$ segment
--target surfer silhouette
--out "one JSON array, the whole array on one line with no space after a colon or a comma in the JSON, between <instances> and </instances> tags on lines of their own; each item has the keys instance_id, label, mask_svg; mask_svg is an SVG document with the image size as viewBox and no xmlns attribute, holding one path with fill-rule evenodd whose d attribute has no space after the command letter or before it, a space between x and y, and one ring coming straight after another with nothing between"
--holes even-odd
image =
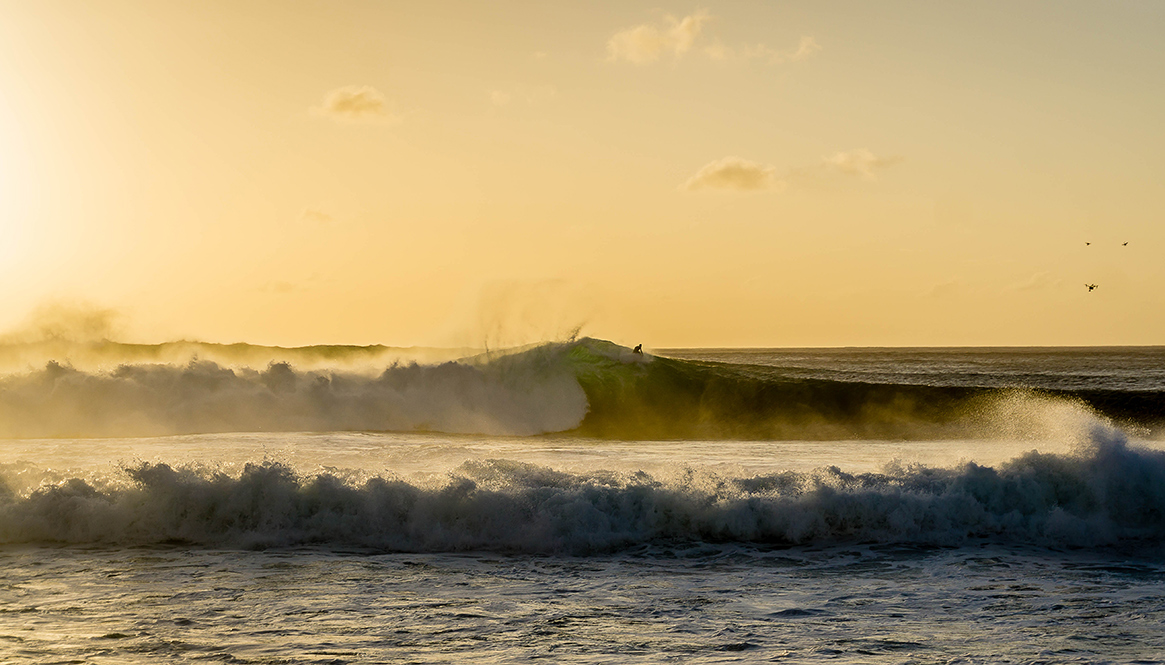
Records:
<instances>
[{"instance_id":1,"label":"surfer silhouette","mask_svg":"<svg viewBox=\"0 0 1165 665\"><path fill-rule=\"evenodd\" d=\"M633 352L633 353L638 354L642 354L642 344L639 344L634 347Z\"/></svg>"}]
</instances>

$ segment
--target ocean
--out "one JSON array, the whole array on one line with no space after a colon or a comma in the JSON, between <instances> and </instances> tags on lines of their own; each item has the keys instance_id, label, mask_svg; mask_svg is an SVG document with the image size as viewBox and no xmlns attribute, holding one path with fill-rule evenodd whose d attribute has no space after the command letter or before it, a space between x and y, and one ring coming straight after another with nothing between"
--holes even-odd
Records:
<instances>
[{"instance_id":1,"label":"ocean","mask_svg":"<svg viewBox=\"0 0 1165 665\"><path fill-rule=\"evenodd\" d=\"M511 663L516 662L1165 663L1165 348L673 349L642 353L590 338L488 353L378 347L264 347L244 345L9 344L0 358L0 663Z\"/></svg>"}]
</instances>

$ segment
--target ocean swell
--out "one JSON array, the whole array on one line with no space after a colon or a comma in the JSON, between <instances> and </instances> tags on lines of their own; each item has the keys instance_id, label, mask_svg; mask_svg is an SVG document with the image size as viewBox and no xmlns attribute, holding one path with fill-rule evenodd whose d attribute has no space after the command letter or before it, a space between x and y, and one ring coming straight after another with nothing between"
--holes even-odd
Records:
<instances>
[{"instance_id":1,"label":"ocean swell","mask_svg":"<svg viewBox=\"0 0 1165 665\"><path fill-rule=\"evenodd\" d=\"M122 437L221 432L354 431L414 431L523 436L562 432L597 438L630 440L697 439L804 440L1000 438L1040 438L1052 419L1102 419L1132 428L1159 428L1165 412L1165 394L1152 391L1087 390L1065 391L862 382L783 376L765 367L651 357L602 340L584 339L431 364L358 365L363 352L328 347L295 351L313 363L337 353L341 366L304 368L273 359L260 369L196 359L180 363L123 363L111 369L78 369L65 362L50 361L40 369L0 377L0 438ZM234 355L254 361L270 348L249 346Z\"/></svg>"}]
</instances>

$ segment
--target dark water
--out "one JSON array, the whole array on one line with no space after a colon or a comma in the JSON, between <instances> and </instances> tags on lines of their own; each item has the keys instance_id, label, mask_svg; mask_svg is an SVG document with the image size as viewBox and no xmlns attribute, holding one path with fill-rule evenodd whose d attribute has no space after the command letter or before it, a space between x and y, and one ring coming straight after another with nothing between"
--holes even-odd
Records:
<instances>
[{"instance_id":1,"label":"dark water","mask_svg":"<svg viewBox=\"0 0 1165 665\"><path fill-rule=\"evenodd\" d=\"M982 546L936 550L862 547L768 551L728 547L655 550L585 559L478 554L372 555L305 550L251 552L202 550L0 549L6 589L0 597L0 658L7 663L89 662L97 663L214 662L281 663L490 662L655 663L791 662L886 663L1159 663L1165 650L1165 568L1153 561L1114 561L1088 554Z\"/></svg>"},{"instance_id":2,"label":"dark water","mask_svg":"<svg viewBox=\"0 0 1165 665\"><path fill-rule=\"evenodd\" d=\"M845 382L975 388L1030 388L1061 392L1090 391L1165 392L1165 347L1065 347L901 348L771 349L661 349L660 354L673 358L714 362L751 367L753 371L776 378L820 379Z\"/></svg>"}]
</instances>

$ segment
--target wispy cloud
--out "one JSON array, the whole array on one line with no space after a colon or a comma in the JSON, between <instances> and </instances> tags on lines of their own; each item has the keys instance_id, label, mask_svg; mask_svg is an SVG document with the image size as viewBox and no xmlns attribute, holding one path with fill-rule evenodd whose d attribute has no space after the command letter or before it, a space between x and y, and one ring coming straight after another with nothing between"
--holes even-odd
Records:
<instances>
[{"instance_id":1,"label":"wispy cloud","mask_svg":"<svg viewBox=\"0 0 1165 665\"><path fill-rule=\"evenodd\" d=\"M965 295L968 291L968 286L959 280L952 280L936 284L924 292L924 297L942 299L946 299L953 298Z\"/></svg>"},{"instance_id":2,"label":"wispy cloud","mask_svg":"<svg viewBox=\"0 0 1165 665\"><path fill-rule=\"evenodd\" d=\"M325 96L321 106L313 109L315 113L338 120L353 122L383 122L397 119L391 112L388 100L385 95L373 87L367 86L347 86L328 92Z\"/></svg>"},{"instance_id":3,"label":"wispy cloud","mask_svg":"<svg viewBox=\"0 0 1165 665\"><path fill-rule=\"evenodd\" d=\"M813 37L807 36L802 36L798 48L787 55L787 59L793 61L798 61L803 60L822 50L822 48Z\"/></svg>"},{"instance_id":4,"label":"wispy cloud","mask_svg":"<svg viewBox=\"0 0 1165 665\"><path fill-rule=\"evenodd\" d=\"M683 189L689 191L712 190L745 191L758 191L782 188L785 183L777 175L776 167L753 162L737 157L729 156L705 165L683 185Z\"/></svg>"},{"instance_id":5,"label":"wispy cloud","mask_svg":"<svg viewBox=\"0 0 1165 665\"><path fill-rule=\"evenodd\" d=\"M844 152L839 152L822 159L822 166L849 175L859 176L872 180L876 180L876 171L887 168L902 161L901 157L895 156L884 158L875 156L870 150L862 148Z\"/></svg>"},{"instance_id":6,"label":"wispy cloud","mask_svg":"<svg viewBox=\"0 0 1165 665\"><path fill-rule=\"evenodd\" d=\"M328 214L320 210L308 208L304 210L300 216L300 220L307 223L318 224L330 224L334 219Z\"/></svg>"},{"instance_id":7,"label":"wispy cloud","mask_svg":"<svg viewBox=\"0 0 1165 665\"><path fill-rule=\"evenodd\" d=\"M506 89L495 89L489 91L490 101L496 106L506 106L515 101L520 101L529 104L535 104L557 96L557 89L553 86L546 85L536 87L516 86Z\"/></svg>"},{"instance_id":8,"label":"wispy cloud","mask_svg":"<svg viewBox=\"0 0 1165 665\"><path fill-rule=\"evenodd\" d=\"M729 47L716 40L703 48L704 53L712 60L723 61L758 61L770 64L779 64L804 60L822 49L813 37L803 36L796 49L782 50L774 49L762 44L738 47Z\"/></svg>"},{"instance_id":9,"label":"wispy cloud","mask_svg":"<svg viewBox=\"0 0 1165 665\"><path fill-rule=\"evenodd\" d=\"M607 43L608 59L612 62L622 60L642 65L657 61L667 54L678 59L692 49L704 26L712 18L707 12L700 11L680 19L670 15L665 17L663 23L658 25L644 24L619 32L610 38Z\"/></svg>"},{"instance_id":10,"label":"wispy cloud","mask_svg":"<svg viewBox=\"0 0 1165 665\"><path fill-rule=\"evenodd\" d=\"M707 163L683 184L682 189L688 191L713 190L745 192L783 189L793 182L804 179L827 177L832 175L857 176L870 180L876 180L875 172L902 161L901 157L882 158L875 155L866 148L839 153L824 158L817 164L806 167L795 168L779 173L776 167L731 156Z\"/></svg>"},{"instance_id":11,"label":"wispy cloud","mask_svg":"<svg viewBox=\"0 0 1165 665\"><path fill-rule=\"evenodd\" d=\"M680 19L668 14L657 24L644 24L618 32L607 41L608 60L612 62L624 61L639 65L647 65L668 57L677 61L691 52L698 52L713 60L722 61L759 61L775 64L804 60L822 49L813 37L803 35L796 49L774 49L763 44L739 46L729 46L713 35L709 35L705 28L714 18L707 12L702 10Z\"/></svg>"},{"instance_id":12,"label":"wispy cloud","mask_svg":"<svg viewBox=\"0 0 1165 665\"><path fill-rule=\"evenodd\" d=\"M1051 289L1059 289L1063 284L1063 280L1052 276L1049 272L1045 271L1033 274L1026 280L1008 285L1007 289L1009 290L1025 292L1030 291L1039 291Z\"/></svg>"}]
</instances>

